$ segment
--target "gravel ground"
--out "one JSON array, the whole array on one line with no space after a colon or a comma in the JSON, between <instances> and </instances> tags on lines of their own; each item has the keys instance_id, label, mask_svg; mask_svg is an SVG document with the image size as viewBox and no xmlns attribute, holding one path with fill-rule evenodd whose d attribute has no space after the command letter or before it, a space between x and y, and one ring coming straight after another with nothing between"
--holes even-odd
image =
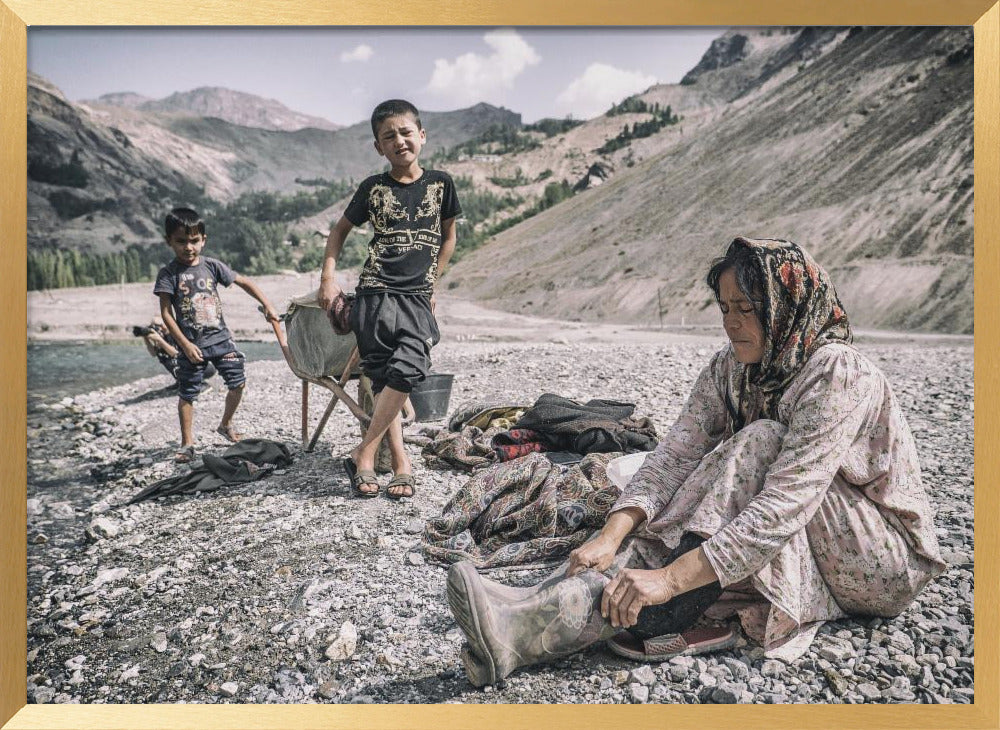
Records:
<instances>
[{"instance_id":1,"label":"gravel ground","mask_svg":"<svg viewBox=\"0 0 1000 730\"><path fill-rule=\"evenodd\" d=\"M430 471L411 445L419 492L413 501L353 500L337 461L360 438L355 420L340 406L313 454L299 450L299 383L281 361L249 365L249 389L236 421L246 435L285 441L296 448L294 464L260 481L204 495L120 506L143 486L184 468L171 463L177 437L175 398L164 375L54 403L29 415L28 546L28 702L61 703L197 702L202 703L416 702L671 703L902 702L970 703L973 699L973 347L908 343L861 346L888 375L905 410L922 455L925 483L938 510L937 531L949 567L900 618L829 622L806 655L792 665L763 658L761 648L744 643L730 652L651 665L630 664L599 645L551 666L518 671L501 687L475 690L466 682L459 657L462 637L444 601L445 569L423 561L418 533L468 477L455 471ZM465 340L442 343L435 351L435 370L457 374L450 405L481 398L529 403L546 391L578 399L609 397L631 401L664 432L717 343L613 344L580 342L500 343ZM200 449L218 453L226 446L213 432L225 398L219 383L197 403L195 425ZM524 571L500 571L491 577L522 584L538 577ZM315 424L326 403L313 389L312 416Z\"/></svg>"}]
</instances>

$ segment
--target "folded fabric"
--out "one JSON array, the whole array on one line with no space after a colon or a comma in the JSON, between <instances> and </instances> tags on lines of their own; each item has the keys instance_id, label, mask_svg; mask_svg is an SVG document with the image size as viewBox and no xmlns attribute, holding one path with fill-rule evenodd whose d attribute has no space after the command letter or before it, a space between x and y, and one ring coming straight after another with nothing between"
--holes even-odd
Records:
<instances>
[{"instance_id":1,"label":"folded fabric","mask_svg":"<svg viewBox=\"0 0 1000 730\"><path fill-rule=\"evenodd\" d=\"M433 468L455 468L465 471L473 471L493 464L498 459L491 445L493 437L500 431L496 427L485 431L476 427L469 426L456 433L443 429L425 429L424 433L430 434L429 438L421 439L410 437L406 440L418 443L422 442L423 447L422 452L426 464Z\"/></svg>"},{"instance_id":2,"label":"folded fabric","mask_svg":"<svg viewBox=\"0 0 1000 730\"><path fill-rule=\"evenodd\" d=\"M529 429L516 428L503 432L497 433L490 442L499 462L510 461L534 452L542 452L550 450L548 442L538 433Z\"/></svg>"},{"instance_id":3,"label":"folded fabric","mask_svg":"<svg viewBox=\"0 0 1000 730\"><path fill-rule=\"evenodd\" d=\"M221 456L206 454L202 457L202 464L193 468L190 472L158 481L146 487L129 500L128 505L149 499L174 495L213 491L228 484L243 483L259 479L280 467L286 466L292 462L291 452L285 444L264 439L245 439L227 448Z\"/></svg>"},{"instance_id":4,"label":"folded fabric","mask_svg":"<svg viewBox=\"0 0 1000 730\"><path fill-rule=\"evenodd\" d=\"M634 404L611 400L597 399L582 403L553 394L547 393L539 397L531 408L525 411L515 426L538 432L553 450L563 450L584 454L617 451L629 452L653 450L658 440L653 423L647 418L633 418Z\"/></svg>"},{"instance_id":5,"label":"folded fabric","mask_svg":"<svg viewBox=\"0 0 1000 730\"><path fill-rule=\"evenodd\" d=\"M585 457L582 462L565 470L538 453L534 453L510 462L491 466L476 473L446 504L440 517L427 520L422 539L423 552L430 559L445 563L471 560L480 568L534 564L561 559L584 542L594 530L602 526L620 491L606 476L605 465L615 454L596 454Z\"/></svg>"},{"instance_id":6,"label":"folded fabric","mask_svg":"<svg viewBox=\"0 0 1000 730\"><path fill-rule=\"evenodd\" d=\"M508 428L514 424L528 406L524 405L500 404L478 401L463 404L454 410L449 420L448 429L457 433L467 426L474 426L484 431L493 426L503 425L504 428ZM506 421L503 424L494 423L498 421Z\"/></svg>"}]
</instances>

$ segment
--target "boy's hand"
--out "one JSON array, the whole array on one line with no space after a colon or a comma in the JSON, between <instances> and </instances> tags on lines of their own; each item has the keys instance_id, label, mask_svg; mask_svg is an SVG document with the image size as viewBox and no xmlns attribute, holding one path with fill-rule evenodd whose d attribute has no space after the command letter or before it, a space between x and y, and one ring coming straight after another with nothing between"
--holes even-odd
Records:
<instances>
[{"instance_id":1,"label":"boy's hand","mask_svg":"<svg viewBox=\"0 0 1000 730\"><path fill-rule=\"evenodd\" d=\"M269 303L263 306L262 310L266 320L269 322L276 322L280 321L280 317Z\"/></svg>"},{"instance_id":2,"label":"boy's hand","mask_svg":"<svg viewBox=\"0 0 1000 730\"><path fill-rule=\"evenodd\" d=\"M204 359L201 350L196 346L190 343L183 346L183 351L186 358L192 363L198 363L203 362Z\"/></svg>"},{"instance_id":3,"label":"boy's hand","mask_svg":"<svg viewBox=\"0 0 1000 730\"><path fill-rule=\"evenodd\" d=\"M332 306L334 300L342 291L341 287L331 278L329 279L321 279L318 297L318 303L325 311L329 311Z\"/></svg>"},{"instance_id":4,"label":"boy's hand","mask_svg":"<svg viewBox=\"0 0 1000 730\"><path fill-rule=\"evenodd\" d=\"M432 314L435 314L436 306L436 292L433 292L430 298L430 306Z\"/></svg>"}]
</instances>

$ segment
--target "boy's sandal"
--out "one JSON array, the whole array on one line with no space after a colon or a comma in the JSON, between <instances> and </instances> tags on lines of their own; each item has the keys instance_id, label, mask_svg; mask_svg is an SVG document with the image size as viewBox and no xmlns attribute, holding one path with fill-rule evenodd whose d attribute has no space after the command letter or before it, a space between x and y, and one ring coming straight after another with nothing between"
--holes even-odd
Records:
<instances>
[{"instance_id":1,"label":"boy's sandal","mask_svg":"<svg viewBox=\"0 0 1000 730\"><path fill-rule=\"evenodd\" d=\"M175 454L174 459L175 463L190 463L196 457L195 447L192 445L180 448Z\"/></svg>"},{"instance_id":2,"label":"boy's sandal","mask_svg":"<svg viewBox=\"0 0 1000 730\"><path fill-rule=\"evenodd\" d=\"M388 482L386 493L387 497L397 500L414 496L416 492L414 478L412 474L397 474ZM394 487L405 487L409 488L409 493L394 493L390 490Z\"/></svg>"},{"instance_id":3,"label":"boy's sandal","mask_svg":"<svg viewBox=\"0 0 1000 730\"><path fill-rule=\"evenodd\" d=\"M343 458L341 462L344 471L350 483L351 489L355 496L366 498L370 498L375 497L379 494L380 486L377 480L377 476L373 470L358 470L352 458L348 456ZM363 484L375 485L374 491L367 491L360 489Z\"/></svg>"},{"instance_id":4,"label":"boy's sandal","mask_svg":"<svg viewBox=\"0 0 1000 730\"><path fill-rule=\"evenodd\" d=\"M232 426L224 427L220 425L216 430L216 432L224 437L229 441L233 443L237 443L243 439L243 435L234 429Z\"/></svg>"},{"instance_id":5,"label":"boy's sandal","mask_svg":"<svg viewBox=\"0 0 1000 730\"><path fill-rule=\"evenodd\" d=\"M737 643L737 634L733 629L726 626L704 626L690 629L679 634L668 634L644 640L638 638L626 630L608 640L608 647L616 654L635 661L648 662L661 662L680 655L694 655L729 649Z\"/></svg>"}]
</instances>

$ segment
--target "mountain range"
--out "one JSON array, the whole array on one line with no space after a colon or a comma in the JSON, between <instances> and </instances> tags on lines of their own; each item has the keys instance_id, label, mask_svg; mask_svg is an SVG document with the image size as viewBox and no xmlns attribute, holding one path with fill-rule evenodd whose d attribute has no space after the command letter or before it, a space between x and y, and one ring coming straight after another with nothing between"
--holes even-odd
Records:
<instances>
[{"instance_id":1,"label":"mountain range","mask_svg":"<svg viewBox=\"0 0 1000 730\"><path fill-rule=\"evenodd\" d=\"M972 32L965 28L762 28L731 30L716 40L679 84L659 84L592 119L563 124L525 126L516 112L483 104L458 111L422 114L429 135L425 155L452 153L433 161L484 195L517 197L477 226L489 239L457 263L442 282L450 291L511 311L570 319L648 324L714 323L719 319L702 275L735 235L792 239L802 244L830 271L856 326L965 333L972 332L973 189L972 166ZM278 103L220 89L199 89L158 101L125 92L73 104L45 80L29 74L29 244L105 251L157 239L156 224L165 208L200 193L224 202L252 189L294 194L307 181L358 179L382 167L367 122L341 128L265 128L266 111ZM523 144L508 152L483 143L458 156L454 149L500 126L516 129ZM288 228L295 230L323 229L343 211L344 199ZM580 192L535 214L553 182L573 186ZM306 117L287 109L280 123L292 127ZM489 237L503 221L525 220Z\"/></svg>"},{"instance_id":2,"label":"mountain range","mask_svg":"<svg viewBox=\"0 0 1000 730\"><path fill-rule=\"evenodd\" d=\"M719 38L679 86L653 87L641 99L676 99L686 119L609 157L617 171L610 179L502 233L455 265L447 282L454 292L512 311L572 319L650 324L717 322L718 315L703 275L735 236L792 239L807 248L830 273L855 324L861 327L972 333L973 147L972 32L963 28L830 28L783 30L734 30Z\"/></svg>"}]
</instances>

